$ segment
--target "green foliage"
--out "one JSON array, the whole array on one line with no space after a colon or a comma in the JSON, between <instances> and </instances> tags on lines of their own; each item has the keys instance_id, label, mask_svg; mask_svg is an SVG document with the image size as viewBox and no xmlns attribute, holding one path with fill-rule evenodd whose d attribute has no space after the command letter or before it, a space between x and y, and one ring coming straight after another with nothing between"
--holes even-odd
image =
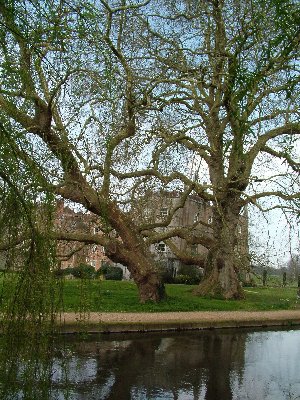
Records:
<instances>
[{"instance_id":1,"label":"green foliage","mask_svg":"<svg viewBox=\"0 0 300 400\"><path fill-rule=\"evenodd\" d=\"M160 269L161 275L164 283L179 284L198 285L202 277L202 273L197 266L190 265L186 265L182 264L178 271L178 273L174 278L172 269L168 267L168 263L162 261L157 264Z\"/></svg>"},{"instance_id":2,"label":"green foliage","mask_svg":"<svg viewBox=\"0 0 300 400\"><path fill-rule=\"evenodd\" d=\"M257 285L254 279L250 279L252 280L249 282L243 281L241 282L242 286L246 288L249 287L253 288L257 286Z\"/></svg>"},{"instance_id":3,"label":"green foliage","mask_svg":"<svg viewBox=\"0 0 300 400\"><path fill-rule=\"evenodd\" d=\"M283 279L282 283L285 288L287 281L287 274L284 270L283 275Z\"/></svg>"},{"instance_id":4,"label":"green foliage","mask_svg":"<svg viewBox=\"0 0 300 400\"><path fill-rule=\"evenodd\" d=\"M263 283L263 286L266 286L267 280L267 271L265 268L263 271L263 275L262 279Z\"/></svg>"},{"instance_id":5,"label":"green foliage","mask_svg":"<svg viewBox=\"0 0 300 400\"><path fill-rule=\"evenodd\" d=\"M202 277L202 273L200 269L196 266L190 265L186 265L182 264L179 269L178 274L175 279L174 283L183 283L191 285L195 285L200 283ZM178 282L181 280L185 279L185 282Z\"/></svg>"},{"instance_id":6,"label":"green foliage","mask_svg":"<svg viewBox=\"0 0 300 400\"><path fill-rule=\"evenodd\" d=\"M3 274L1 293L1 309L3 316L1 325L2 343L0 350L0 399L12 399L22 389L24 399L36 400L41 398L48 399L48 383L51 371L51 366L49 362L52 349L52 335L56 328L53 322L58 308L61 288L50 272L49 260L44 260L44 255L48 253L49 245L35 235L35 242L31 243L24 265L20 267L18 272L7 272ZM24 360L24 366L20 372L19 359ZM35 382L39 382L37 391Z\"/></svg>"},{"instance_id":7,"label":"green foliage","mask_svg":"<svg viewBox=\"0 0 300 400\"><path fill-rule=\"evenodd\" d=\"M119 267L113 266L107 263L104 263L98 273L99 275L103 275L106 280L114 280L119 281L123 279L123 270Z\"/></svg>"},{"instance_id":8,"label":"green foliage","mask_svg":"<svg viewBox=\"0 0 300 400\"><path fill-rule=\"evenodd\" d=\"M178 274L174 279L174 284L181 284L192 285L196 285L199 283L200 279L200 278L195 277L188 275Z\"/></svg>"},{"instance_id":9,"label":"green foliage","mask_svg":"<svg viewBox=\"0 0 300 400\"><path fill-rule=\"evenodd\" d=\"M53 274L56 278L60 278L64 277L68 275L73 275L73 268L69 267L65 268L54 269Z\"/></svg>"},{"instance_id":10,"label":"green foliage","mask_svg":"<svg viewBox=\"0 0 300 400\"><path fill-rule=\"evenodd\" d=\"M88 279L93 279L95 276L95 269L93 266L84 264L80 264L79 266L72 268L74 269L69 269L69 271L75 278Z\"/></svg>"},{"instance_id":11,"label":"green foliage","mask_svg":"<svg viewBox=\"0 0 300 400\"><path fill-rule=\"evenodd\" d=\"M47 399L46 381L49 377L49 371L48 356L51 352L51 334L55 328L53 320L58 307L60 295L60 287L55 280L51 271L55 264L55 244L49 235L52 231L53 213L54 206L53 195L45 188L42 194L39 189L44 183L42 173L35 174L34 166L18 158L21 151L24 156L24 151L29 149L28 142L0 115L0 246L5 249L5 272L1 274L0 294L2 346L0 348L0 399L13 399L23 386L23 399ZM20 372L18 365L20 359L24 359L24 368ZM36 380L40 382L39 391L34 390Z\"/></svg>"}]
</instances>

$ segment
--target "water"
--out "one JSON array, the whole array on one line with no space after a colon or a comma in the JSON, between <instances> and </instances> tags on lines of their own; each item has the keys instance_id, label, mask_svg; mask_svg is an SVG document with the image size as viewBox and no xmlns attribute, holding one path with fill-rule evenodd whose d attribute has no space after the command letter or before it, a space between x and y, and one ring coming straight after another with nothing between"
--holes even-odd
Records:
<instances>
[{"instance_id":1,"label":"water","mask_svg":"<svg viewBox=\"0 0 300 400\"><path fill-rule=\"evenodd\" d=\"M123 400L164 399L243 400L295 400L300 398L300 330L276 331L214 330L198 332L159 334L95 335L84 338L67 336L65 345L57 349L53 362L51 378L51 399L94 400L110 399Z\"/></svg>"}]
</instances>

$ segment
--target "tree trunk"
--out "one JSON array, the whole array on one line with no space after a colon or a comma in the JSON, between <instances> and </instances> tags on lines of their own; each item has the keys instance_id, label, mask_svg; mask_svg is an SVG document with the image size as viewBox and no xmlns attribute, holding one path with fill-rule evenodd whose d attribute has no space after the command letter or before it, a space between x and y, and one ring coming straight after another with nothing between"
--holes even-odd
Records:
<instances>
[{"instance_id":1,"label":"tree trunk","mask_svg":"<svg viewBox=\"0 0 300 400\"><path fill-rule=\"evenodd\" d=\"M89 194L89 201L85 206L93 213L102 217L106 218L108 223L114 228L116 234L119 238L110 238L110 244L105 249L106 255L113 261L125 265L128 269L132 277L138 288L140 301L142 303L149 301L158 302L165 298L165 288L162 282L161 275L151 255L145 246L143 238L137 230L131 217L122 212L115 202L108 202L106 198L102 198L103 202L100 204L99 200L101 200L97 193L91 190L84 190L85 195Z\"/></svg>"},{"instance_id":2,"label":"tree trunk","mask_svg":"<svg viewBox=\"0 0 300 400\"><path fill-rule=\"evenodd\" d=\"M158 302L162 300L166 297L165 288L164 283L163 285L161 274L156 265L152 259L151 255L143 254L140 248L139 254L134 252L130 251L127 258L127 267L130 272L133 279L136 284L138 289L140 302L144 303L148 301Z\"/></svg>"},{"instance_id":3,"label":"tree trunk","mask_svg":"<svg viewBox=\"0 0 300 400\"><path fill-rule=\"evenodd\" d=\"M164 299L166 296L164 283L159 278L157 273L149 274L140 277L143 279L136 279L135 281L137 285L139 293L139 298L141 303L144 303L148 301L158 302Z\"/></svg>"},{"instance_id":4,"label":"tree trunk","mask_svg":"<svg viewBox=\"0 0 300 400\"><path fill-rule=\"evenodd\" d=\"M148 301L158 302L162 300L166 297L165 289L160 272L153 260L151 254L148 254L147 251L140 246L134 251L131 249L125 249L122 243L117 243L113 250L106 249L107 256L113 261L126 265L130 273L132 278L136 284L138 289L140 302L144 303Z\"/></svg>"},{"instance_id":5,"label":"tree trunk","mask_svg":"<svg viewBox=\"0 0 300 400\"><path fill-rule=\"evenodd\" d=\"M203 296L210 296L219 298L220 297L226 299L240 299L244 298L243 292L238 278L233 259L234 256L230 254L226 254L222 251L215 249L210 250L206 260L204 277L196 290L196 294Z\"/></svg>"},{"instance_id":6,"label":"tree trunk","mask_svg":"<svg viewBox=\"0 0 300 400\"><path fill-rule=\"evenodd\" d=\"M219 209L214 215L213 229L214 235L214 245L209 251L206 260L204 277L196 291L197 294L203 296L209 296L227 299L240 299L244 298L243 292L238 275L236 257L234 250L236 243L236 229L238 218L238 214L233 215L232 210L225 209L221 214Z\"/></svg>"}]
</instances>

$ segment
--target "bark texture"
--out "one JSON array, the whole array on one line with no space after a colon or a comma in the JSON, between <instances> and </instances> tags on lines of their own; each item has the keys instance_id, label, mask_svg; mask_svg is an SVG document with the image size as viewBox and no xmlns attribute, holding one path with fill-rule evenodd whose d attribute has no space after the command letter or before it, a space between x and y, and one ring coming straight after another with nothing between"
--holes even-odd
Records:
<instances>
[{"instance_id":1,"label":"bark texture","mask_svg":"<svg viewBox=\"0 0 300 400\"><path fill-rule=\"evenodd\" d=\"M203 279L196 290L196 294L203 296L220 297L226 299L242 299L244 296L236 271L231 254L220 253L219 251L212 249L209 253L207 258L204 278Z\"/></svg>"},{"instance_id":2,"label":"bark texture","mask_svg":"<svg viewBox=\"0 0 300 400\"><path fill-rule=\"evenodd\" d=\"M111 253L108 254L110 258L114 261L120 262L127 266L132 278L137 286L139 295L139 299L142 304L148 301L158 302L162 300L166 297L165 288L161 278L160 273L158 269L150 256L144 255L141 251L134 253L130 252L127 253L126 258L122 257L117 252L113 254Z\"/></svg>"},{"instance_id":3,"label":"bark texture","mask_svg":"<svg viewBox=\"0 0 300 400\"><path fill-rule=\"evenodd\" d=\"M214 213L213 232L214 230L214 246L209 250L205 264L205 273L204 278L200 283L196 291L197 294L205 296L220 297L226 299L240 299L244 298L243 290L239 281L238 272L238 267L234 250L237 242L236 231L239 215L238 201L233 206L230 201L226 201L226 206L222 209L216 209Z\"/></svg>"}]
</instances>

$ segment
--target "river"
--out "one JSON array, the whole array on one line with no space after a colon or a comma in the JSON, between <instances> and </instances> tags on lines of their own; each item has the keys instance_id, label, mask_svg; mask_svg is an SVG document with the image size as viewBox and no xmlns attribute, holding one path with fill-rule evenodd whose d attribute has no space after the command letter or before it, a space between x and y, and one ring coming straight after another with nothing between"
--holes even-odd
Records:
<instances>
[{"instance_id":1,"label":"river","mask_svg":"<svg viewBox=\"0 0 300 400\"><path fill-rule=\"evenodd\" d=\"M63 353L55 361L53 368L53 398L63 399L59 389L67 375L72 400L113 399L166 399L241 400L245 399L258 400L293 400L300 399L300 330L276 331L212 330L208 331L165 334L132 334L109 336L92 336L85 339L69 338Z\"/></svg>"}]
</instances>

